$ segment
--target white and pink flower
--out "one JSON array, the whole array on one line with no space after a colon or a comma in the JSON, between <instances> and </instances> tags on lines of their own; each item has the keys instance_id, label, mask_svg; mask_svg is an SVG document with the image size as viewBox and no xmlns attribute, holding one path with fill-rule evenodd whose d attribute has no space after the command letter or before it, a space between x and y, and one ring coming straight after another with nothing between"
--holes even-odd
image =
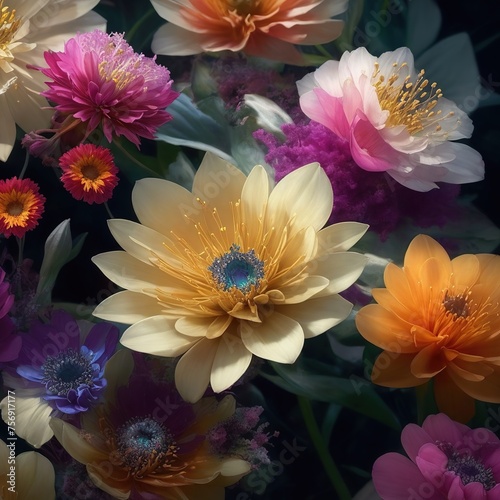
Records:
<instances>
[{"instance_id":1,"label":"white and pink flower","mask_svg":"<svg viewBox=\"0 0 500 500\"><path fill-rule=\"evenodd\" d=\"M445 98L436 83L431 83L425 78L425 70L415 71L412 52L406 47L374 57L362 47L350 52L345 52L339 61L328 61L316 70L297 82L302 110L312 120L322 124L350 143L352 157L360 167L371 172L385 171L398 182L416 191L428 191L437 187L436 182L459 184L480 181L484 175L484 164L479 153L465 144L449 142L471 136L473 128L471 119L451 101Z\"/></svg>"}]
</instances>

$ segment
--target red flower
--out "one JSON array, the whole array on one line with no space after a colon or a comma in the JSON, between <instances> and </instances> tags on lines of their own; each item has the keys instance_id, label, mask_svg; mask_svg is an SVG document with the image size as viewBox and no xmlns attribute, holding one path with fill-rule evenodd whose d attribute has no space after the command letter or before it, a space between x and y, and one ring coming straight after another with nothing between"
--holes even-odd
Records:
<instances>
[{"instance_id":1,"label":"red flower","mask_svg":"<svg viewBox=\"0 0 500 500\"><path fill-rule=\"evenodd\" d=\"M22 237L28 231L36 227L41 216L44 210L45 197L39 193L39 186L30 179L18 179L15 177L5 180L0 180L0 233L9 238L12 234L18 237Z\"/></svg>"},{"instance_id":2,"label":"red flower","mask_svg":"<svg viewBox=\"0 0 500 500\"><path fill-rule=\"evenodd\" d=\"M63 170L63 174L61 178L65 188L70 192L75 199L84 201L90 204L97 203L102 203L111 198L113 190L119 181L117 175L118 169L114 163L113 157L109 149L91 144L82 144L65 153L60 159L60 166Z\"/></svg>"}]
</instances>

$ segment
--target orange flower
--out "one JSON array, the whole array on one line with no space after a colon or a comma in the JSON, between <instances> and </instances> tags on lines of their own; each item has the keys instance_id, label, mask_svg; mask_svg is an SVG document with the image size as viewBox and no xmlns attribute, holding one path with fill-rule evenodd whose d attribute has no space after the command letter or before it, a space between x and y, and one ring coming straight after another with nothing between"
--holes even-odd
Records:
<instances>
[{"instance_id":1,"label":"orange flower","mask_svg":"<svg viewBox=\"0 0 500 500\"><path fill-rule=\"evenodd\" d=\"M418 386L434 379L434 394L439 410L447 414L453 419L465 422L474 415L474 399L500 404L500 316L498 312L500 297L500 256L486 254L462 255L451 260L441 245L428 236L418 235L411 243L406 253L402 269L392 263L387 266L384 275L386 289L373 289L373 296L378 303L363 307L356 316L356 326L364 338L385 350L376 360L372 373L373 382L383 386L400 388Z\"/></svg>"},{"instance_id":2,"label":"orange flower","mask_svg":"<svg viewBox=\"0 0 500 500\"><path fill-rule=\"evenodd\" d=\"M15 177L5 180L0 180L0 233L9 238L12 234L20 238L28 231L36 227L41 216L44 210L45 197L39 193L39 188L37 184L29 179L18 179Z\"/></svg>"},{"instance_id":3,"label":"orange flower","mask_svg":"<svg viewBox=\"0 0 500 500\"><path fill-rule=\"evenodd\" d=\"M170 22L158 30L153 38L152 48L155 53L169 55L190 55L205 52L216 52L224 50L242 51L251 56L263 57L297 65L306 64L306 59L293 45L315 45L329 42L340 36L343 26L343 21L330 19L346 10L347 2L342 0L160 0L150 0L160 16Z\"/></svg>"}]
</instances>

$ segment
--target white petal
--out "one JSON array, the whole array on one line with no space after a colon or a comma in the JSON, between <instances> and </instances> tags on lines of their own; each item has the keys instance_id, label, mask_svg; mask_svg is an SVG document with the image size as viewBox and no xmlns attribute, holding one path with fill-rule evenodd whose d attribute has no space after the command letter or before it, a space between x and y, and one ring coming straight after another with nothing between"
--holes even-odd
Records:
<instances>
[{"instance_id":1,"label":"white petal","mask_svg":"<svg viewBox=\"0 0 500 500\"><path fill-rule=\"evenodd\" d=\"M160 27L154 34L151 46L152 51L156 54L182 56L197 54L204 51L203 47L208 41L205 34L195 33L191 31L187 30L176 24L168 23Z\"/></svg>"},{"instance_id":2,"label":"white petal","mask_svg":"<svg viewBox=\"0 0 500 500\"><path fill-rule=\"evenodd\" d=\"M162 312L162 307L158 304L157 300L147 295L141 293L126 291L122 291L112 295L96 306L92 315L108 321L129 324L135 323L152 316L160 315Z\"/></svg>"},{"instance_id":3,"label":"white petal","mask_svg":"<svg viewBox=\"0 0 500 500\"><path fill-rule=\"evenodd\" d=\"M159 256L167 258L168 254L165 255L165 249L163 244L169 239L166 236L158 232L143 225L128 220L120 219L109 219L108 224L111 233L119 245L128 253L134 257L148 264L149 264L152 257L152 251Z\"/></svg>"},{"instance_id":4,"label":"white petal","mask_svg":"<svg viewBox=\"0 0 500 500\"><path fill-rule=\"evenodd\" d=\"M330 280L330 284L325 289L318 293L316 297L324 296L338 293L345 290L357 280L361 274L368 260L367 256L353 252L340 252L320 257L311 263L311 272L324 276Z\"/></svg>"},{"instance_id":5,"label":"white petal","mask_svg":"<svg viewBox=\"0 0 500 500\"><path fill-rule=\"evenodd\" d=\"M370 227L366 224L355 222L341 222L328 226L317 233L318 241L318 255L339 252L343 252L348 250L359 241L369 228Z\"/></svg>"},{"instance_id":6,"label":"white petal","mask_svg":"<svg viewBox=\"0 0 500 500\"><path fill-rule=\"evenodd\" d=\"M46 6L33 16L31 20L33 28L37 30L42 29L60 24L67 23L73 24L78 19L85 15L100 2L97 0L80 0L76 1L68 1L48 2ZM72 28L72 34L82 30L78 27ZM68 34L70 33L68 29Z\"/></svg>"},{"instance_id":7,"label":"white petal","mask_svg":"<svg viewBox=\"0 0 500 500\"><path fill-rule=\"evenodd\" d=\"M2 118L0 121L0 161L6 162L13 148L16 137L16 129L15 122L10 113L5 95L0 93L0 106L2 109Z\"/></svg>"},{"instance_id":8,"label":"white petal","mask_svg":"<svg viewBox=\"0 0 500 500\"><path fill-rule=\"evenodd\" d=\"M480 154L475 150L465 144L455 143L447 143L448 148L454 153L455 159L442 165L448 170L442 180L444 182L459 184L477 182L484 179L484 163Z\"/></svg>"},{"instance_id":9,"label":"white petal","mask_svg":"<svg viewBox=\"0 0 500 500\"><path fill-rule=\"evenodd\" d=\"M182 335L175 330L175 321L167 319L163 316L154 316L134 324L126 330L120 340L121 344L132 350L159 356L175 357L181 355L200 339Z\"/></svg>"},{"instance_id":10,"label":"white petal","mask_svg":"<svg viewBox=\"0 0 500 500\"><path fill-rule=\"evenodd\" d=\"M285 286L279 288L279 291L283 293L285 297L284 303L289 304L294 304L303 302L307 300L323 290L329 285L329 280L322 276L308 276L303 279L295 283Z\"/></svg>"},{"instance_id":11,"label":"white petal","mask_svg":"<svg viewBox=\"0 0 500 500\"><path fill-rule=\"evenodd\" d=\"M240 338L235 335L227 333L221 337L212 368L210 382L213 390L217 393L224 391L233 385L246 371L252 359L252 354L247 349Z\"/></svg>"},{"instance_id":12,"label":"white petal","mask_svg":"<svg viewBox=\"0 0 500 500\"><path fill-rule=\"evenodd\" d=\"M253 224L248 223L249 229L259 225L255 222L264 218L265 213L270 190L270 179L265 169L260 165L254 167L248 176L242 190L241 198L243 217L245 221L255 221Z\"/></svg>"},{"instance_id":13,"label":"white petal","mask_svg":"<svg viewBox=\"0 0 500 500\"><path fill-rule=\"evenodd\" d=\"M171 236L171 231L184 237L192 224L186 220L185 215L194 217L202 211L201 207L189 191L175 183L161 179L145 178L136 182L132 192L132 203L136 214L141 224L169 237Z\"/></svg>"},{"instance_id":14,"label":"white petal","mask_svg":"<svg viewBox=\"0 0 500 500\"><path fill-rule=\"evenodd\" d=\"M270 194L268 205L268 212L269 226L282 227L292 216L294 220L293 228L297 231L310 226L317 231L324 226L331 214L333 205L333 194L330 182L325 172L318 163L311 163L292 172L281 180Z\"/></svg>"},{"instance_id":15,"label":"white petal","mask_svg":"<svg viewBox=\"0 0 500 500\"><path fill-rule=\"evenodd\" d=\"M16 457L16 469L19 479L16 483L17 498L22 499L32 499L37 498L51 500L55 499L55 472L52 463L44 456L39 453L30 451L22 453Z\"/></svg>"},{"instance_id":16,"label":"white petal","mask_svg":"<svg viewBox=\"0 0 500 500\"><path fill-rule=\"evenodd\" d=\"M228 230L232 230L233 224L233 216L231 212L230 203L235 203L241 199L243 187L247 177L238 169L233 165L210 152L206 152L194 178L192 191L195 196L203 200L208 206L210 211L214 208L218 209L218 213L222 225L227 227ZM207 222L211 220L207 217ZM218 229L219 225L215 227Z\"/></svg>"},{"instance_id":17,"label":"white petal","mask_svg":"<svg viewBox=\"0 0 500 500\"><path fill-rule=\"evenodd\" d=\"M251 467L249 463L243 460L239 459L226 459L223 464L221 468L220 472L222 476L234 476L241 475L245 474L249 472Z\"/></svg>"},{"instance_id":18,"label":"white petal","mask_svg":"<svg viewBox=\"0 0 500 500\"><path fill-rule=\"evenodd\" d=\"M255 355L268 360L291 364L296 360L302 349L304 341L304 333L300 325L294 320L274 311L264 319L263 323L257 323L241 322L239 330L240 330L241 338L247 349Z\"/></svg>"},{"instance_id":19,"label":"white petal","mask_svg":"<svg viewBox=\"0 0 500 500\"><path fill-rule=\"evenodd\" d=\"M38 448L51 439L54 434L49 426L52 409L47 402L38 397L22 397L17 391L16 396L16 423L15 430L17 435L25 440L33 446ZM2 411L2 419L7 423L7 415L8 407L7 398L4 398L0 404Z\"/></svg>"},{"instance_id":20,"label":"white petal","mask_svg":"<svg viewBox=\"0 0 500 500\"><path fill-rule=\"evenodd\" d=\"M176 386L181 396L187 401L193 403L197 402L204 394L208 386L213 363L221 339L210 340L208 339L203 339L198 342L188 351L184 354L177 364L175 372L175 380Z\"/></svg>"},{"instance_id":21,"label":"white petal","mask_svg":"<svg viewBox=\"0 0 500 500\"><path fill-rule=\"evenodd\" d=\"M232 317L225 314L220 316L211 316L207 317L193 316L179 318L176 322L175 325L176 330L182 334L191 337L199 337L216 338L224 333L232 322Z\"/></svg>"},{"instance_id":22,"label":"white petal","mask_svg":"<svg viewBox=\"0 0 500 500\"><path fill-rule=\"evenodd\" d=\"M92 262L97 265L104 275L119 286L126 289L138 292L147 291L152 294L156 288L161 287L167 288L172 285L177 286L179 281L171 277L154 266L146 264L126 253L121 251L114 251L96 255L92 258Z\"/></svg>"},{"instance_id":23,"label":"white petal","mask_svg":"<svg viewBox=\"0 0 500 500\"><path fill-rule=\"evenodd\" d=\"M338 295L324 297L311 299L304 303L298 304L291 306L277 306L275 310L291 318L301 325L304 332L305 338L310 338L323 333L335 326L348 317L352 309L352 304Z\"/></svg>"}]
</instances>

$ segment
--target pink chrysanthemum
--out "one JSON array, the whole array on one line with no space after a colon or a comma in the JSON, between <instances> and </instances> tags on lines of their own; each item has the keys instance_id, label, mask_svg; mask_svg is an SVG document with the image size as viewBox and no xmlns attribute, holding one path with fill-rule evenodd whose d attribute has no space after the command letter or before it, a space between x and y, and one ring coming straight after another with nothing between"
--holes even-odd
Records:
<instances>
[{"instance_id":1,"label":"pink chrysanthemum","mask_svg":"<svg viewBox=\"0 0 500 500\"><path fill-rule=\"evenodd\" d=\"M36 227L44 209L45 197L39 193L39 186L30 179L18 179L14 177L6 180L0 180L0 233L7 237L13 236L22 237L28 231Z\"/></svg>"},{"instance_id":2,"label":"pink chrysanthemum","mask_svg":"<svg viewBox=\"0 0 500 500\"><path fill-rule=\"evenodd\" d=\"M40 68L41 72L54 81L47 82L49 89L41 94L54 103L57 110L87 124L86 136L101 125L106 139L111 142L114 136L124 136L138 147L141 137L152 139L158 127L173 119L164 109L177 98L178 93L171 89L173 83L167 68L157 64L154 59L135 53L132 47L124 40L123 35L118 33L108 34L99 30L88 33L80 33L66 42L63 52L45 52L45 58L48 68Z\"/></svg>"},{"instance_id":3,"label":"pink chrysanthemum","mask_svg":"<svg viewBox=\"0 0 500 500\"><path fill-rule=\"evenodd\" d=\"M499 498L500 490L500 441L496 435L488 429L482 428L471 429L467 426L451 420L446 414L428 415L421 428L415 424L409 424L403 429L401 440L409 459L397 453L388 453L378 458L373 467L373 479L376 490L383 500L391 500L424 498L433 500L458 499L471 500L476 499L493 500Z\"/></svg>"},{"instance_id":4,"label":"pink chrysanthemum","mask_svg":"<svg viewBox=\"0 0 500 500\"><path fill-rule=\"evenodd\" d=\"M98 203L104 203L112 197L113 190L116 186L118 182L117 174L118 170L114 163L113 157L109 149L91 144L82 144L72 149L61 156L59 164L63 172L61 179L66 189L77 200L83 200L89 204Z\"/></svg>"}]
</instances>

